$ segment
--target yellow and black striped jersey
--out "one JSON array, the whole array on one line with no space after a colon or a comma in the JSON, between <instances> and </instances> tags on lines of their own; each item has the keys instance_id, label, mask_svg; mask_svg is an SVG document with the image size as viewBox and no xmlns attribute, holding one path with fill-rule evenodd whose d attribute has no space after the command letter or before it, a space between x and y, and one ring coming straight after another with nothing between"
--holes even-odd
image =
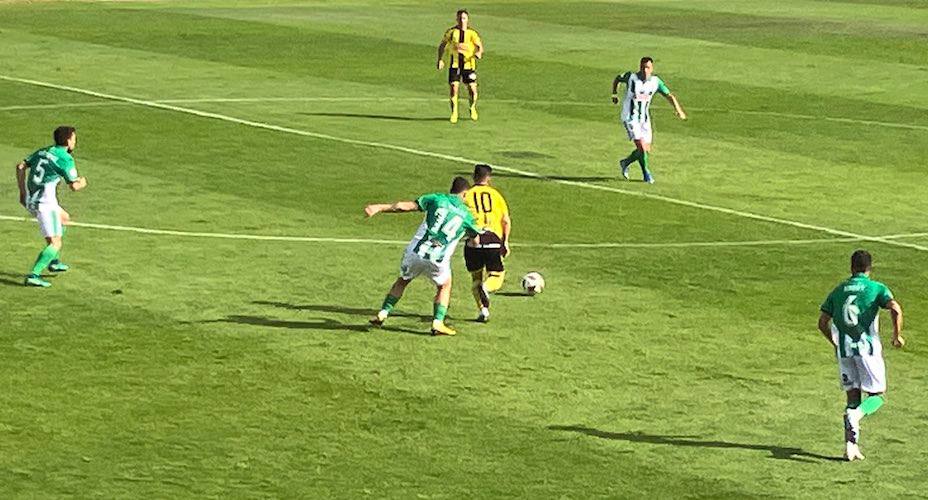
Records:
<instances>
[{"instance_id":1,"label":"yellow and black striped jersey","mask_svg":"<svg viewBox=\"0 0 928 500\"><path fill-rule=\"evenodd\" d=\"M443 41L445 44L445 55L450 57L450 62L449 67L454 68L472 70L476 70L476 47L483 44L476 30L469 28L462 31L459 27L455 26L448 29L443 36Z\"/></svg>"},{"instance_id":2,"label":"yellow and black striped jersey","mask_svg":"<svg viewBox=\"0 0 928 500\"><path fill-rule=\"evenodd\" d=\"M493 187L486 185L476 185L469 189L465 198L465 203L476 220L478 225L483 228L494 233L502 239L503 235L502 220L509 215L509 210L507 202L500 192Z\"/></svg>"}]
</instances>

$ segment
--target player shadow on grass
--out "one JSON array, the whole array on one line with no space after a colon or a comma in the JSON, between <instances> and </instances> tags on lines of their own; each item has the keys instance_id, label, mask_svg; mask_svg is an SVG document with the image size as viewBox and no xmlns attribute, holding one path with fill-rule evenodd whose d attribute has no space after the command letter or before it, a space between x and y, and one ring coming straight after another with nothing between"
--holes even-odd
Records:
<instances>
[{"instance_id":1,"label":"player shadow on grass","mask_svg":"<svg viewBox=\"0 0 928 500\"><path fill-rule=\"evenodd\" d=\"M348 113L326 112L302 112L301 115L310 116L335 117L352 118L358 118L378 120L403 121L448 121L447 117L418 117L395 115L366 114L360 113Z\"/></svg>"},{"instance_id":2,"label":"player shadow on grass","mask_svg":"<svg viewBox=\"0 0 928 500\"><path fill-rule=\"evenodd\" d=\"M328 319L314 319L306 321L284 320L258 316L240 315L230 315L225 318L220 319L199 321L199 323L231 323L280 328L295 329L336 330L363 332L368 332L368 326L364 325L344 324L334 320Z\"/></svg>"},{"instance_id":3,"label":"player shadow on grass","mask_svg":"<svg viewBox=\"0 0 928 500\"><path fill-rule=\"evenodd\" d=\"M801 448L785 447L770 445L700 440L695 436L656 435L637 432L609 432L577 425L571 426L553 425L548 427L549 430L574 432L605 439L644 443L689 447L728 449L741 449L771 452L770 458L815 463L812 459L828 461L842 461L842 457L826 456L806 451Z\"/></svg>"},{"instance_id":4,"label":"player shadow on grass","mask_svg":"<svg viewBox=\"0 0 928 500\"><path fill-rule=\"evenodd\" d=\"M337 313L364 317L365 319L370 318L377 314L378 310L363 308L357 308L333 305L315 304L294 304L272 301L252 301L252 304L276 307L291 310L333 313ZM432 323L432 316L400 312L392 312L391 317L398 317L415 318L422 322Z\"/></svg>"},{"instance_id":5,"label":"player shadow on grass","mask_svg":"<svg viewBox=\"0 0 928 500\"><path fill-rule=\"evenodd\" d=\"M554 175L548 175L530 176L513 173L494 171L492 177L517 178L540 181L560 181L583 182L601 182L618 180L622 177L618 174L610 176L576 176ZM643 182L643 179L629 179L629 181L622 182ZM458 175L471 175L471 172L462 172Z\"/></svg>"},{"instance_id":6,"label":"player shadow on grass","mask_svg":"<svg viewBox=\"0 0 928 500\"><path fill-rule=\"evenodd\" d=\"M8 285L9 286L24 287L25 274L19 274L3 272L0 272L0 284ZM56 275L54 274L47 273L42 275L42 278L47 280L56 278Z\"/></svg>"}]
</instances>

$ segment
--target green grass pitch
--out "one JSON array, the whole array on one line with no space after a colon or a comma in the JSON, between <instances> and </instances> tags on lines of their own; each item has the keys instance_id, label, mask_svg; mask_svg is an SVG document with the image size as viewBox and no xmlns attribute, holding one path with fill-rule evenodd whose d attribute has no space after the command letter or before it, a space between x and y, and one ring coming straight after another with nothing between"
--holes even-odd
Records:
<instances>
[{"instance_id":1,"label":"green grass pitch","mask_svg":"<svg viewBox=\"0 0 928 500\"><path fill-rule=\"evenodd\" d=\"M925 321L928 317L925 159L928 154L928 8L919 0L814 0L471 1L466 4L488 50L480 65L481 121L448 124L445 73L434 70L435 47L460 4L443 1L204 1L0 3L0 162L6 172L0 198L0 498L101 497L474 498L915 497L928 491ZM495 298L493 322L477 325L463 260L456 257L451 319L457 338L428 337L431 286L416 281L384 331L365 328L396 273L403 246L419 222L419 215L362 216L362 205L446 189L452 176L470 172L470 158L505 167L494 180L512 205L515 244L503 293ZM849 254L860 246L875 254L875 277L889 284L907 313L908 347L887 351L890 391L886 407L863 422L863 463L841 463L843 399L833 355L815 329L820 301L847 272ZM77 164L90 183L85 192L60 194L76 222L189 233L322 238L318 241L219 238L79 226L65 237L64 259L74 267L48 290L26 289L20 282L43 242L17 202L12 166L64 123L78 127ZM647 54L691 117L678 122L665 101L655 102L654 186L620 180L615 162L631 150L609 101L610 82ZM534 269L545 275L549 289L535 298L519 296L519 276ZM133 103L11 79L39 82L143 101Z\"/></svg>"}]
</instances>

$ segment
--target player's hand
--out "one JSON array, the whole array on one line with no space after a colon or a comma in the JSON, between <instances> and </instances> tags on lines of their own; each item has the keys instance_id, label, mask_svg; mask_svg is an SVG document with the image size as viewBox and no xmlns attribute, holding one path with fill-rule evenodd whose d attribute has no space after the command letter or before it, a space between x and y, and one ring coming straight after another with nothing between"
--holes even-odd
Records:
<instances>
[{"instance_id":1,"label":"player's hand","mask_svg":"<svg viewBox=\"0 0 928 500\"><path fill-rule=\"evenodd\" d=\"M676 116L682 120L684 120L684 122L687 118L686 113L682 110L676 112Z\"/></svg>"},{"instance_id":2,"label":"player's hand","mask_svg":"<svg viewBox=\"0 0 928 500\"><path fill-rule=\"evenodd\" d=\"M619 101L618 96L614 95L613 95L611 99L613 104L618 104Z\"/></svg>"},{"instance_id":3,"label":"player's hand","mask_svg":"<svg viewBox=\"0 0 928 500\"><path fill-rule=\"evenodd\" d=\"M366 217L371 217L375 215L381 211L380 207L379 205L375 205L371 204L373 205L367 205L364 210Z\"/></svg>"},{"instance_id":4,"label":"player's hand","mask_svg":"<svg viewBox=\"0 0 928 500\"><path fill-rule=\"evenodd\" d=\"M904 347L905 343L905 339L900 335L901 336L894 336L892 340L892 345L897 348L901 348Z\"/></svg>"},{"instance_id":5,"label":"player's hand","mask_svg":"<svg viewBox=\"0 0 928 500\"><path fill-rule=\"evenodd\" d=\"M69 213L63 209L61 209L60 212L60 220L63 226L64 225L69 225L71 220L71 217Z\"/></svg>"},{"instance_id":6,"label":"player's hand","mask_svg":"<svg viewBox=\"0 0 928 500\"><path fill-rule=\"evenodd\" d=\"M437 69L440 70L444 68L445 64L443 59L439 59L437 63Z\"/></svg>"},{"instance_id":7,"label":"player's hand","mask_svg":"<svg viewBox=\"0 0 928 500\"><path fill-rule=\"evenodd\" d=\"M510 244L507 242L503 244L503 248L501 249L501 253L502 257L508 257L511 253Z\"/></svg>"}]
</instances>

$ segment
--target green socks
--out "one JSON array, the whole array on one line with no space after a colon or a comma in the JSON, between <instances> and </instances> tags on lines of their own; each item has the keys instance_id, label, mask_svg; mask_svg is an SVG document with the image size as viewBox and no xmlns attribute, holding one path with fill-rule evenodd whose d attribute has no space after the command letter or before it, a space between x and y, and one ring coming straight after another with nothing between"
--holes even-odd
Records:
<instances>
[{"instance_id":1,"label":"green socks","mask_svg":"<svg viewBox=\"0 0 928 500\"><path fill-rule=\"evenodd\" d=\"M448 306L438 303L434 303L434 320L436 321L443 322L447 314Z\"/></svg>"},{"instance_id":2,"label":"green socks","mask_svg":"<svg viewBox=\"0 0 928 500\"><path fill-rule=\"evenodd\" d=\"M43 270L47 268L51 262L57 258L60 252L49 244L40 252L36 261L32 269L31 274L36 276L40 276Z\"/></svg>"},{"instance_id":3,"label":"green socks","mask_svg":"<svg viewBox=\"0 0 928 500\"><path fill-rule=\"evenodd\" d=\"M640 152L637 159L642 170L643 175L647 178L650 177L650 172L648 167L649 163L649 152Z\"/></svg>"},{"instance_id":4,"label":"green socks","mask_svg":"<svg viewBox=\"0 0 928 500\"><path fill-rule=\"evenodd\" d=\"M630 155L626 157L625 161L629 164L639 160L640 156L640 153L638 149L635 149Z\"/></svg>"},{"instance_id":5,"label":"green socks","mask_svg":"<svg viewBox=\"0 0 928 500\"><path fill-rule=\"evenodd\" d=\"M390 313L394 307L400 299L400 297L393 296L388 294L385 298L381 310L387 313Z\"/></svg>"},{"instance_id":6,"label":"green socks","mask_svg":"<svg viewBox=\"0 0 928 500\"><path fill-rule=\"evenodd\" d=\"M881 396L877 395L868 397L860 404L859 408L864 415L870 415L876 412L880 408L884 405L885 399Z\"/></svg>"}]
</instances>

